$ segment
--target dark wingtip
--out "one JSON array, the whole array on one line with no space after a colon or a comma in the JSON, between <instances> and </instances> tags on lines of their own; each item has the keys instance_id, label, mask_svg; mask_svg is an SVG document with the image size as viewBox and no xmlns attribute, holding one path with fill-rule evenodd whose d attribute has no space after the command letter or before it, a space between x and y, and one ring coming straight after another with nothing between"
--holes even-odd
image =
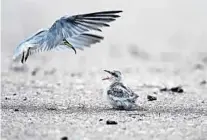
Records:
<instances>
[{"instance_id":1,"label":"dark wingtip","mask_svg":"<svg viewBox=\"0 0 207 140\"><path fill-rule=\"evenodd\" d=\"M118 13L122 13L124 11L122 10L113 10L115 11L110 11L115 14Z\"/></svg>"},{"instance_id":2,"label":"dark wingtip","mask_svg":"<svg viewBox=\"0 0 207 140\"><path fill-rule=\"evenodd\" d=\"M120 13L124 11L122 10L112 10L110 11L102 11L105 12L116 13Z\"/></svg>"},{"instance_id":3,"label":"dark wingtip","mask_svg":"<svg viewBox=\"0 0 207 140\"><path fill-rule=\"evenodd\" d=\"M123 10L117 10L118 14L119 13L123 12Z\"/></svg>"},{"instance_id":4,"label":"dark wingtip","mask_svg":"<svg viewBox=\"0 0 207 140\"><path fill-rule=\"evenodd\" d=\"M102 11L90 13L81 15L82 16L89 16L102 15L111 15L112 13L112 15L123 12L122 10L109 10L105 11ZM80 16L80 15L79 14L79 16Z\"/></svg>"}]
</instances>

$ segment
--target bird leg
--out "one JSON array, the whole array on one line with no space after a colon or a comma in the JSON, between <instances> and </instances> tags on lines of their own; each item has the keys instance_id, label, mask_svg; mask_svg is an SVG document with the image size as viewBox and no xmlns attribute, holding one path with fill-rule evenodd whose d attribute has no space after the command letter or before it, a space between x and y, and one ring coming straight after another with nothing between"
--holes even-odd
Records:
<instances>
[{"instance_id":1,"label":"bird leg","mask_svg":"<svg viewBox=\"0 0 207 140\"><path fill-rule=\"evenodd\" d=\"M73 49L76 55L76 49L65 39L63 39L64 45L65 45Z\"/></svg>"},{"instance_id":2,"label":"bird leg","mask_svg":"<svg viewBox=\"0 0 207 140\"><path fill-rule=\"evenodd\" d=\"M25 58L25 63L28 58L30 50L30 48L28 48Z\"/></svg>"},{"instance_id":3,"label":"bird leg","mask_svg":"<svg viewBox=\"0 0 207 140\"><path fill-rule=\"evenodd\" d=\"M22 65L24 61L24 52L23 52L21 60Z\"/></svg>"}]
</instances>

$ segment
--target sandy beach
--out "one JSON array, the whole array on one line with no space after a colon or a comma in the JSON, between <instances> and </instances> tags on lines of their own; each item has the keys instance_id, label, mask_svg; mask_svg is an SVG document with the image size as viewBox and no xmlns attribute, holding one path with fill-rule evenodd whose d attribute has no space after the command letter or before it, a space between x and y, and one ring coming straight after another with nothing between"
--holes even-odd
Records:
<instances>
[{"instance_id":1,"label":"sandy beach","mask_svg":"<svg viewBox=\"0 0 207 140\"><path fill-rule=\"evenodd\" d=\"M1 140L98 140L126 140L171 140L175 139L180 140L203 140L207 138L207 43L206 39L207 35L207 11L205 7L206 2L201 0L197 1L156 1L150 0L145 2L135 1L111 1L107 0L98 2L93 0L83 2L79 0L74 1L68 0L54 1L44 0L46 1L25 0L19 1L7 0L3 0L1 13L2 17L1 42ZM124 11L119 19L112 23L110 28L104 28L102 33L104 40L100 43L87 48L83 51L78 51L76 56L73 51L69 52L45 52L31 56L24 65L12 61L12 57L15 47L26 37L32 34L41 28L47 28L57 19L66 14L72 15L73 14L86 13L113 9L120 9ZM103 90L110 84L107 82L103 82L101 79L106 76L104 69L111 70L120 70L124 76L124 82L135 92L139 95L137 103L140 107L136 110L130 111L122 111L113 109L104 98ZM171 88L175 88L180 86L179 90L170 91ZM107 124L107 121L115 121L115 124ZM149 100L149 96L155 97L155 100Z\"/></svg>"}]
</instances>

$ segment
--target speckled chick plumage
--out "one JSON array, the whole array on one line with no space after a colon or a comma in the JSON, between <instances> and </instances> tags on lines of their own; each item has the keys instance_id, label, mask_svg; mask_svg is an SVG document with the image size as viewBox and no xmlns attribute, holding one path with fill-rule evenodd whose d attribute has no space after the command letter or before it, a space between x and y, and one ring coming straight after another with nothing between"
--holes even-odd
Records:
<instances>
[{"instance_id":1,"label":"speckled chick plumage","mask_svg":"<svg viewBox=\"0 0 207 140\"><path fill-rule=\"evenodd\" d=\"M113 71L103 70L111 75L111 77L104 78L103 80L108 80L112 82L108 88L107 87L106 93L107 99L109 102L113 107L114 108L119 109L130 110L135 108L136 107L137 107L136 101L139 96L135 93L128 87L123 84L122 81L122 75L120 71Z\"/></svg>"}]
</instances>

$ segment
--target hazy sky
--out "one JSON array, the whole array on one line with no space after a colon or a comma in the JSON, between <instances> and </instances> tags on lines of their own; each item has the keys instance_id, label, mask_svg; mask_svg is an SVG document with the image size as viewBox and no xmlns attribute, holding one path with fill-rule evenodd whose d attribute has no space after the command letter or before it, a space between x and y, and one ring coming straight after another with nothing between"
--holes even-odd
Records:
<instances>
[{"instance_id":1,"label":"hazy sky","mask_svg":"<svg viewBox=\"0 0 207 140\"><path fill-rule=\"evenodd\" d=\"M58 18L67 14L71 15L74 14L92 12L104 10L111 10L120 9L124 11L121 18L120 18L115 22L111 24L111 28L104 29L103 35L107 38L103 44L113 44L120 45L120 47L126 46L130 44L136 44L140 47L146 50L152 50L156 52L178 50L184 51L188 50L195 51L207 51L207 0L147 0L143 1L135 0L85 0L42 0L2 0L2 8L1 12L2 16L2 27L1 31L2 37L2 51L13 51L14 48L21 40L37 31L39 29L48 27Z\"/></svg>"}]
</instances>

